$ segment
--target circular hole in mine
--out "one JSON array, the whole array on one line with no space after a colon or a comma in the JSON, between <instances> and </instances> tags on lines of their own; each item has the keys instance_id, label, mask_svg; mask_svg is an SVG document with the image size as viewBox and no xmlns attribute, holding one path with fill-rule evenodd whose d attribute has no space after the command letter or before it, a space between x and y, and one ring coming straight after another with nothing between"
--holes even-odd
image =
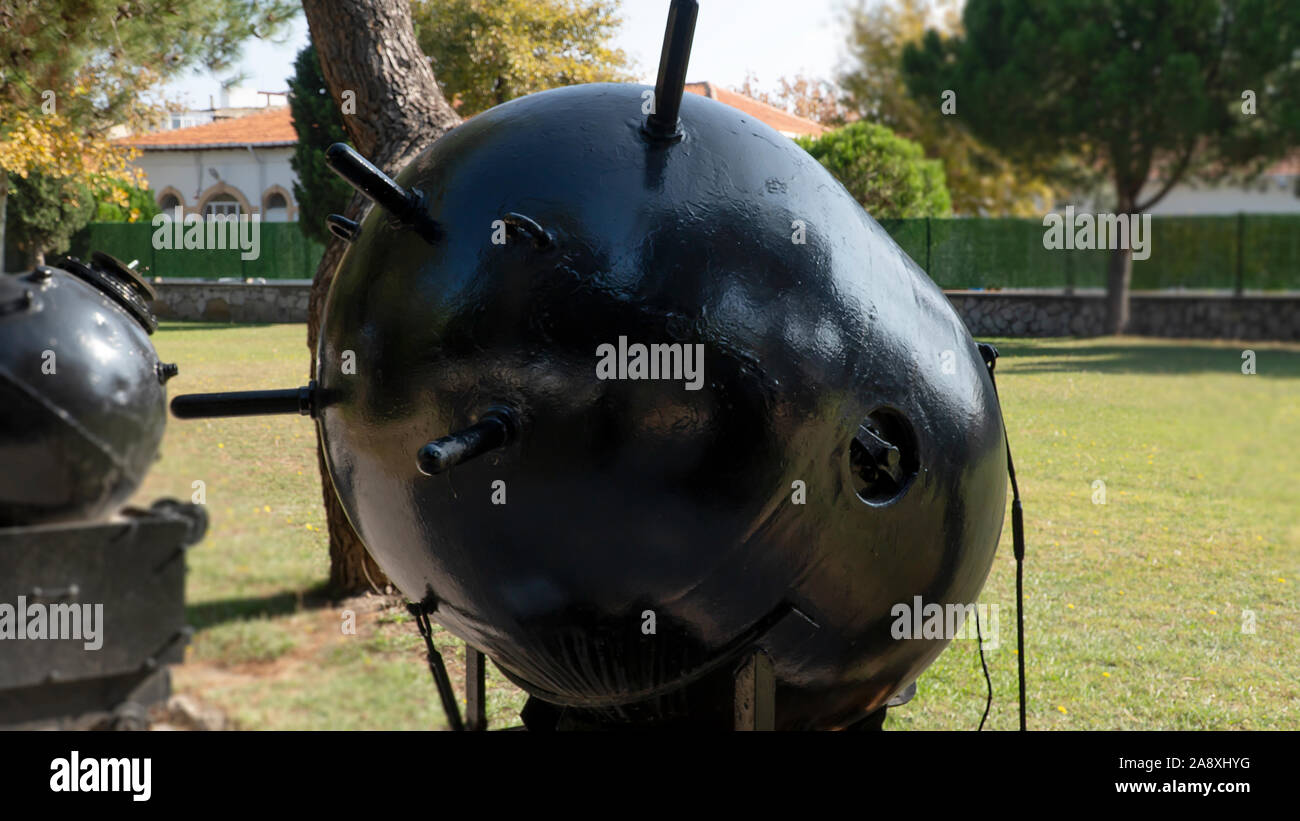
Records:
<instances>
[{"instance_id":1,"label":"circular hole in mine","mask_svg":"<svg viewBox=\"0 0 1300 821\"><path fill-rule=\"evenodd\" d=\"M855 491L861 500L872 505L889 504L904 494L917 474L919 466L915 435L910 424L902 414L892 408L880 407L868 414L859 426L849 448L850 471Z\"/></svg>"}]
</instances>

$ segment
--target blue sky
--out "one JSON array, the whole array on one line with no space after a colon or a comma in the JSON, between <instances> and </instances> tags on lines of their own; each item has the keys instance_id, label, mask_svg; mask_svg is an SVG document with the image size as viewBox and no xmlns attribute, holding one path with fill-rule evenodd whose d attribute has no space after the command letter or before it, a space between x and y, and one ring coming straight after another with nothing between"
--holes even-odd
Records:
<instances>
[{"instance_id":1,"label":"blue sky","mask_svg":"<svg viewBox=\"0 0 1300 821\"><path fill-rule=\"evenodd\" d=\"M688 77L692 82L707 80L726 86L739 86L749 70L757 75L761 87L774 89L780 76L800 73L831 78L844 54L845 27L838 22L844 0L702 0ZM622 0L624 25L616 41L635 61L643 82L653 82L666 18L667 0ZM245 46L240 70L248 74L244 86L263 91L284 91L295 55L307 42L307 24L300 13L283 43L251 42ZM187 96L192 106L203 107L220 92L220 79L204 72L172 83L167 89L168 96Z\"/></svg>"}]
</instances>

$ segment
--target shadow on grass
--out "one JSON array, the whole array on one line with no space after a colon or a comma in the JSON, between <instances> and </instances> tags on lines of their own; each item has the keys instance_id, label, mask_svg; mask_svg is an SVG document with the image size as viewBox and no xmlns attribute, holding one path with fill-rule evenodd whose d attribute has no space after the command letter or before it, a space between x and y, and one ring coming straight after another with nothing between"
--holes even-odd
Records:
<instances>
[{"instance_id":1,"label":"shadow on grass","mask_svg":"<svg viewBox=\"0 0 1300 821\"><path fill-rule=\"evenodd\" d=\"M334 605L337 601L329 595L326 582L313 587L298 591L284 591L259 597L233 598L186 605L187 623L197 629L203 629L227 622L288 615L306 610L324 609Z\"/></svg>"},{"instance_id":2,"label":"shadow on grass","mask_svg":"<svg viewBox=\"0 0 1300 821\"><path fill-rule=\"evenodd\" d=\"M1085 372L1120 374L1240 374L1243 363L1243 351L1254 350L1256 375L1262 378L1300 379L1300 351L1268 342L1242 342L1232 346L1183 343L1172 345L1132 345L1110 342L1094 344L1080 343L1069 346L1027 343L1003 339L996 342L1000 356L999 364L1015 374Z\"/></svg>"}]
</instances>

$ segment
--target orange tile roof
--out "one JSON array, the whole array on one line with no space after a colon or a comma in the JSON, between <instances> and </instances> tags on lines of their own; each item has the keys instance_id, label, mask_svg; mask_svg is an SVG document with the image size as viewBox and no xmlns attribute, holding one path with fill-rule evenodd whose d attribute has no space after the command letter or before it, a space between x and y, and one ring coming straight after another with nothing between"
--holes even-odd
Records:
<instances>
[{"instance_id":1,"label":"orange tile roof","mask_svg":"<svg viewBox=\"0 0 1300 821\"><path fill-rule=\"evenodd\" d=\"M779 132L793 133L798 135L819 136L830 129L809 119L794 115L770 105L741 94L718 87L710 82L686 83L686 91L715 100L738 109L758 119Z\"/></svg>"},{"instance_id":2,"label":"orange tile roof","mask_svg":"<svg viewBox=\"0 0 1300 821\"><path fill-rule=\"evenodd\" d=\"M279 106L266 111L189 127L157 132L124 138L118 141L141 149L166 150L229 148L249 146L289 146L297 142L289 107Z\"/></svg>"},{"instance_id":3,"label":"orange tile roof","mask_svg":"<svg viewBox=\"0 0 1300 821\"><path fill-rule=\"evenodd\" d=\"M161 150L206 149L241 147L248 145L273 146L295 145L297 139L288 105L238 118L225 119L202 125L123 138L117 142L144 149ZM720 88L710 82L686 83L685 90L727 104L762 121L777 131L812 136L820 135L831 129L811 120L791 114L741 94ZM1264 173L1287 175L1300 175L1300 150L1269 167Z\"/></svg>"},{"instance_id":4,"label":"orange tile roof","mask_svg":"<svg viewBox=\"0 0 1300 821\"><path fill-rule=\"evenodd\" d=\"M241 117L219 120L201 125L122 138L117 142L148 150L170 150L236 148L247 146L288 146L296 143L297 136L293 126L289 107L283 106ZM778 131L802 135L820 135L828 130L825 126L732 91L720 88L709 82L686 84L686 90L731 106L765 123Z\"/></svg>"},{"instance_id":5,"label":"orange tile roof","mask_svg":"<svg viewBox=\"0 0 1300 821\"><path fill-rule=\"evenodd\" d=\"M1281 175L1300 175L1300 149L1266 169L1266 173Z\"/></svg>"}]
</instances>

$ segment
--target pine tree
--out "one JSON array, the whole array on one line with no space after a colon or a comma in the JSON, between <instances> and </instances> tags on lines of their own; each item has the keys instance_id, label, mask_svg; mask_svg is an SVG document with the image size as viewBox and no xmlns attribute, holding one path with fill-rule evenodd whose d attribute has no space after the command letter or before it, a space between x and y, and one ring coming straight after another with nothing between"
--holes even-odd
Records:
<instances>
[{"instance_id":1,"label":"pine tree","mask_svg":"<svg viewBox=\"0 0 1300 821\"><path fill-rule=\"evenodd\" d=\"M298 139L291 162L296 178L293 193L299 207L298 227L306 237L325 246L331 238L324 219L331 213L343 214L353 194L350 186L326 166L323 159L325 148L336 142L347 142L342 117L326 86L315 47L310 43L296 56L294 76L288 80L290 90L289 103Z\"/></svg>"},{"instance_id":2,"label":"pine tree","mask_svg":"<svg viewBox=\"0 0 1300 821\"><path fill-rule=\"evenodd\" d=\"M949 91L958 102L957 115L972 134L1008 157L1027 164L1071 154L1110 176L1116 214L1137 215L1149 211L1181 181L1214 182L1234 173L1254 174L1294 149L1300 134L1300 59L1300 6L1292 0L1207 0L1179 3L1153 3L1146 0L1056 0L1047 4L1024 0L969 0L963 9L962 34L945 38L933 30L903 50L902 74L913 97L934 104ZM1128 325L1133 248L1112 247L1107 277L1107 333L1123 333Z\"/></svg>"}]
</instances>

